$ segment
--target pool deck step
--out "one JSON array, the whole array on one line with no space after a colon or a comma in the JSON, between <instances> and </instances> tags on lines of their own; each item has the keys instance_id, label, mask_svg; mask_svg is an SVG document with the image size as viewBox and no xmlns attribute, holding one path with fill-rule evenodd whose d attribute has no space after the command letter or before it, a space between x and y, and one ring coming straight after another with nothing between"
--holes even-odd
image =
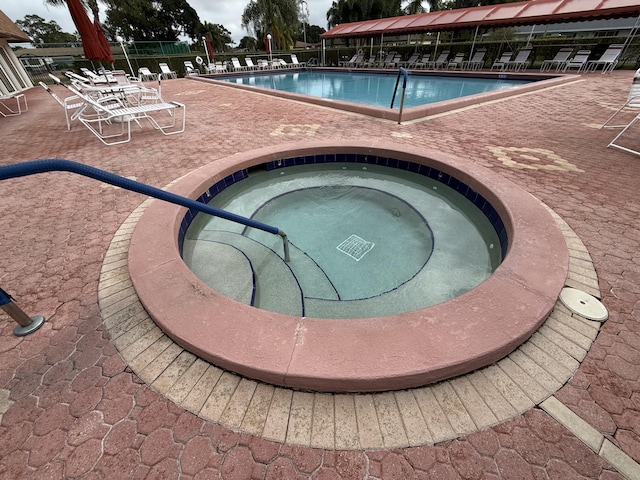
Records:
<instances>
[{"instance_id":1,"label":"pool deck step","mask_svg":"<svg viewBox=\"0 0 640 480\"><path fill-rule=\"evenodd\" d=\"M250 305L264 305L260 307L292 315L302 315L302 293L295 277L284 261L269 248L256 241L238 233L222 231L202 231L198 241L184 239L183 257L197 276L213 289L229 297Z\"/></svg>"}]
</instances>

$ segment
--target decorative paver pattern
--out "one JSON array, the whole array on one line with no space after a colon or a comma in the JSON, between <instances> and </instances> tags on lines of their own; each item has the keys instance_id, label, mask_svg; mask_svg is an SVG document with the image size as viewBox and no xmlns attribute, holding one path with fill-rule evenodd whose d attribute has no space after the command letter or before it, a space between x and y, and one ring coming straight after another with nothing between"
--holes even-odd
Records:
<instances>
[{"instance_id":1,"label":"decorative paver pattern","mask_svg":"<svg viewBox=\"0 0 640 480\"><path fill-rule=\"evenodd\" d=\"M66 173L52 173L0 182L0 208L2 212L0 284L28 314L43 314L47 321L37 333L19 339L11 334L15 323L0 313L0 392L8 392L0 422L0 478L225 478L401 479L410 478L591 478L610 479L634 478L640 455L640 369L640 289L640 228L638 224L640 164L632 155L605 148L613 132L592 127L610 115L598 102L623 103L631 86L632 71L617 71L610 75L586 75L578 82L401 125L211 85L193 86L190 80L172 80L162 83L167 100L187 90L187 132L166 138L146 127L135 130L128 145L105 147L77 124L67 133L62 111L41 88L27 91L30 111L18 117L0 118L1 164L55 157L79 161L160 187L206 163L263 145L297 141L297 137L270 135L280 125L318 125L314 139L391 138L400 144L438 149L495 170L540 199L562 218L578 237L568 241L574 259L594 264L597 278L576 270L567 283L590 293L598 289L611 316L598 330L559 310L529 341L549 356L565 351L561 365L570 370L576 361L582 363L553 397L604 437L597 453L532 400L544 401L537 387L518 394L512 386L530 374L529 354L469 375L467 380L483 398L508 399L492 412L498 423L465 435L469 423L460 414L454 424L442 421L441 404L451 406L470 385L445 382L440 389L395 392L376 403L371 396L333 395L334 448L321 448L333 432L327 426L330 403L327 394L312 394L315 409L310 417L297 407L308 401L308 395L294 396L292 391L256 384L240 427L228 428L190 413L204 409L237 424L238 411L221 409L202 386L220 383L228 390L233 383L228 374L188 357L181 364L194 386L187 391L175 384L164 397L150 387L124 363L118 350L139 356L163 334L144 347L139 341L155 327L145 322L145 313L125 297L100 312L98 286L109 275L118 276L124 260L112 258L106 273L106 253L120 228L141 203L141 196ZM583 171L510 168L494 156L488 146L546 149ZM366 432L366 445L392 444L404 441L400 433L364 425L373 408L385 421L399 418L388 400L393 395L402 419L413 426L404 430L409 448L356 446ZM286 405L299 409L291 434L285 421ZM168 382L170 373L154 372L146 370L155 382ZM108 298L122 290L116 281L111 290L99 290ZM310 423L316 425L307 441L302 427ZM640 137L631 131L627 141L637 143ZM493 384L500 394L480 391ZM249 396L246 381L237 392ZM537 162L519 154L517 162ZM544 383L559 383L551 373ZM490 422L485 410L475 413Z\"/></svg>"}]
</instances>

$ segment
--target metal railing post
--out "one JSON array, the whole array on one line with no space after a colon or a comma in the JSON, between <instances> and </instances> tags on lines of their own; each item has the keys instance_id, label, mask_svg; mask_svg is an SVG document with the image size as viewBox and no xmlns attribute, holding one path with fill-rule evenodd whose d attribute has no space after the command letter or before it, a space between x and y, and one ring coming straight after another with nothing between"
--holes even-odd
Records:
<instances>
[{"instance_id":1,"label":"metal railing post","mask_svg":"<svg viewBox=\"0 0 640 480\"><path fill-rule=\"evenodd\" d=\"M404 102L406 88L408 76L408 72L404 67L400 67L395 85L392 99L390 108L393 109L394 102L401 74L403 77L403 81L401 101L399 109L398 124L400 124L401 120Z\"/></svg>"},{"instance_id":2,"label":"metal railing post","mask_svg":"<svg viewBox=\"0 0 640 480\"><path fill-rule=\"evenodd\" d=\"M35 331L41 327L44 322L44 317L39 315L30 317L14 302L12 297L1 288L0 289L0 308L19 324L13 330L14 335L19 336L25 336Z\"/></svg>"}]
</instances>

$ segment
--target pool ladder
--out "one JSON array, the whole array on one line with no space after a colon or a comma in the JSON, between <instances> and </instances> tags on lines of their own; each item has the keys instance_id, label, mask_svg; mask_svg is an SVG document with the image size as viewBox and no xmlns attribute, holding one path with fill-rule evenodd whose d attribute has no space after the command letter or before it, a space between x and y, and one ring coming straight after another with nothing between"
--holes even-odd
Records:
<instances>
[{"instance_id":1,"label":"pool ladder","mask_svg":"<svg viewBox=\"0 0 640 480\"><path fill-rule=\"evenodd\" d=\"M392 99L391 103L390 108L393 109L393 107L401 75L403 76L403 82L401 100L399 109L398 120L398 124L402 123L401 122L403 108L406 88L408 76L408 71L404 67L400 67L395 85Z\"/></svg>"}]
</instances>

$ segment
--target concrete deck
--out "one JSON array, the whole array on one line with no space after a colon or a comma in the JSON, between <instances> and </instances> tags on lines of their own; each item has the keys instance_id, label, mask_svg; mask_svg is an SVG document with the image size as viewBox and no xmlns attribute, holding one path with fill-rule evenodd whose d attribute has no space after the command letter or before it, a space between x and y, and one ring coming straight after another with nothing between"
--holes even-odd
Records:
<instances>
[{"instance_id":1,"label":"concrete deck","mask_svg":"<svg viewBox=\"0 0 640 480\"><path fill-rule=\"evenodd\" d=\"M0 118L1 164L55 157L82 162L160 187L207 163L261 146L300 141L385 139L414 148L433 148L494 170L540 199L556 214L571 255L568 284L602 297L611 317L601 326L571 314L560 305L535 335L511 356L483 370L429 387L367 395L317 394L288 390L244 379L210 366L173 345L148 318L127 281L126 255L129 236L146 203L140 195L66 173L52 173L0 182L2 213L0 283L26 312L46 316L45 326L29 337L13 337L14 322L0 313L0 478L287 478L468 478L640 478L640 367L640 298L639 215L640 158L605 147L615 132L597 128L627 96L633 72L615 72L611 75L589 74L575 82L401 124L184 79L163 83L163 96L187 104L187 132L168 138L147 127L133 132L131 143L107 148L78 124L67 133L62 110L41 88L28 91L29 111L18 117ZM636 146L640 136L630 132L627 141Z\"/></svg>"}]
</instances>

